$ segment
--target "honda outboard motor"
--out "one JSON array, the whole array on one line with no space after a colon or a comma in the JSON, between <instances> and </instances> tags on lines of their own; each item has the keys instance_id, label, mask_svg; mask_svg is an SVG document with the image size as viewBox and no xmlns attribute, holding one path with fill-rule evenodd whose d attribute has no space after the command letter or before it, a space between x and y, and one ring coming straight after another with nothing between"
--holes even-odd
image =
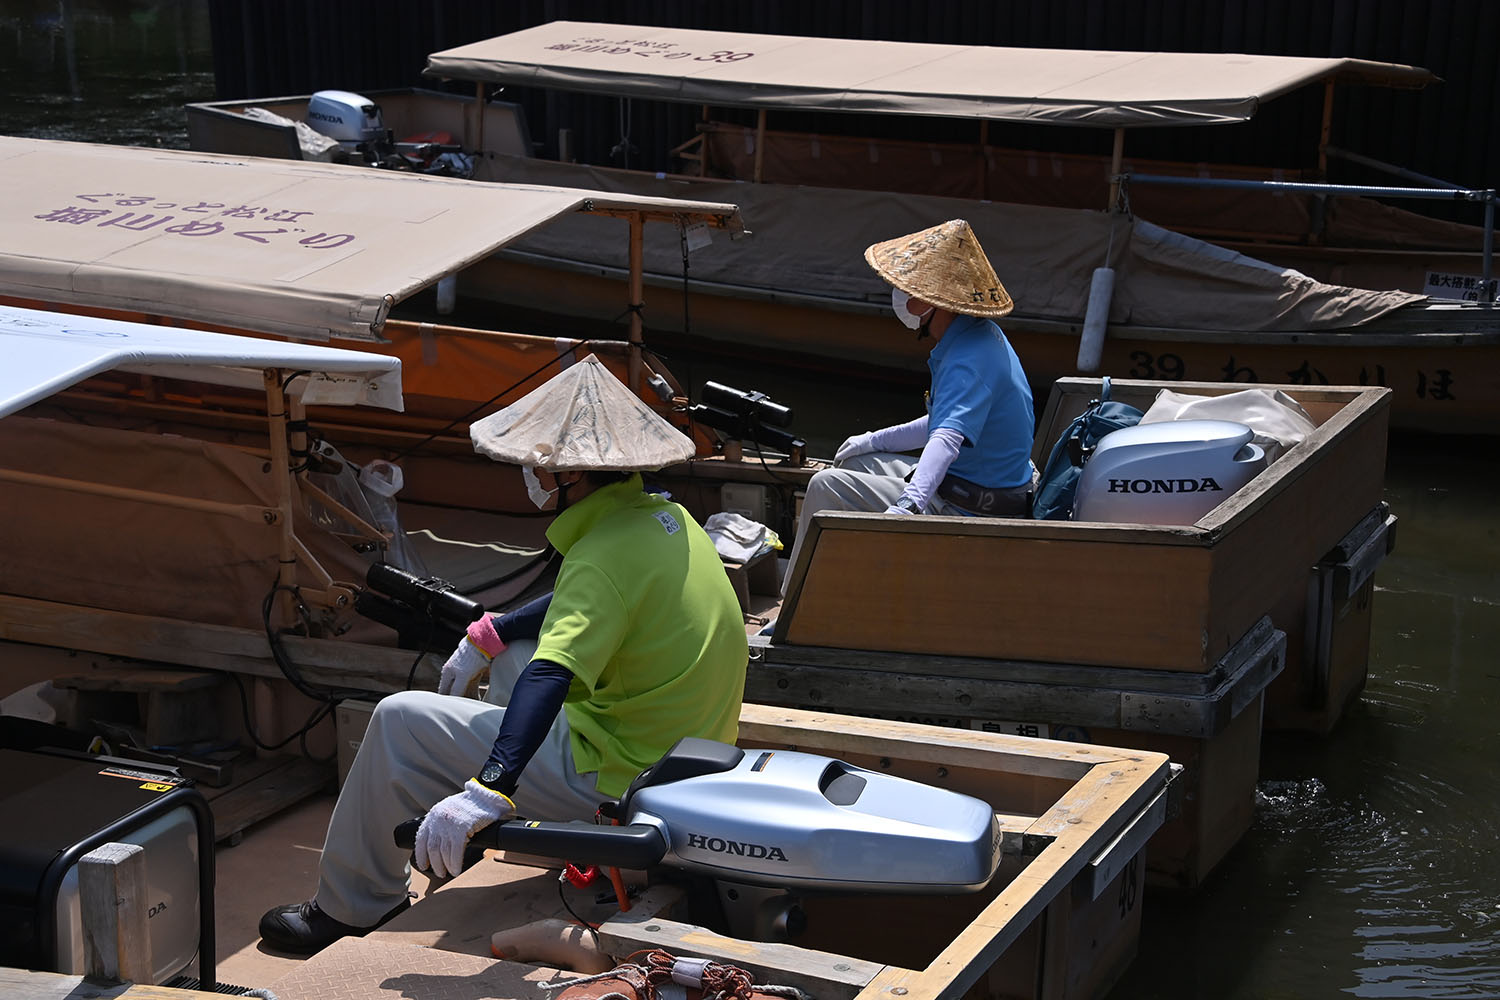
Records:
<instances>
[{"instance_id":1,"label":"honda outboard motor","mask_svg":"<svg viewBox=\"0 0 1500 1000\"><path fill-rule=\"evenodd\" d=\"M1073 516L1074 520L1147 524L1193 524L1266 467L1264 449L1252 443L1253 431L1242 423L1217 420L1182 420L1135 425L1105 434L1084 466L1078 482Z\"/></svg>"},{"instance_id":2,"label":"honda outboard motor","mask_svg":"<svg viewBox=\"0 0 1500 1000\"><path fill-rule=\"evenodd\" d=\"M386 128L380 106L363 95L339 90L323 90L313 94L308 103L307 124L320 133L338 142L347 162L370 166L468 178L474 174L474 156L465 153L448 132L430 132L397 141L391 130Z\"/></svg>"},{"instance_id":3,"label":"honda outboard motor","mask_svg":"<svg viewBox=\"0 0 1500 1000\"><path fill-rule=\"evenodd\" d=\"M947 894L979 891L991 881L1001 860L1001 835L993 810L984 800L816 755L788 750L750 750L689 736L634 780L621 800L603 807L621 826L515 820L493 824L474 834L472 844L631 869L664 865L715 880L731 934L753 940L783 940L797 935L804 921L796 893L816 891ZM410 849L421 821L413 819L395 828L395 844Z\"/></svg>"},{"instance_id":4,"label":"honda outboard motor","mask_svg":"<svg viewBox=\"0 0 1500 1000\"><path fill-rule=\"evenodd\" d=\"M339 142L352 152L360 144L383 142L388 138L379 106L374 102L358 94L337 90L323 90L313 94L308 102L307 123L318 132Z\"/></svg>"}]
</instances>

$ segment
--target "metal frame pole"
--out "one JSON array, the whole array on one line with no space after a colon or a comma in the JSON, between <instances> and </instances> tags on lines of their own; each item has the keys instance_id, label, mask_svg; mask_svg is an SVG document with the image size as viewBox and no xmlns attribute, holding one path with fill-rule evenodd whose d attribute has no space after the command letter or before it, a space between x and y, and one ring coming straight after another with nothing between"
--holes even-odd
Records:
<instances>
[{"instance_id":1,"label":"metal frame pole","mask_svg":"<svg viewBox=\"0 0 1500 1000\"><path fill-rule=\"evenodd\" d=\"M1486 305L1493 305L1495 298L1491 284L1493 272L1493 263L1492 259L1495 201L1495 192L1489 191L1484 202L1484 228L1481 297L1480 301Z\"/></svg>"}]
</instances>

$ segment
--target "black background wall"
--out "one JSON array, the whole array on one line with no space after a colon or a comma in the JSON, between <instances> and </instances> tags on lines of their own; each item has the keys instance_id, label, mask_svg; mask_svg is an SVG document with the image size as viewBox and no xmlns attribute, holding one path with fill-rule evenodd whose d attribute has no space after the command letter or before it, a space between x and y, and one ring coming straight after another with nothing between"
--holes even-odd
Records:
<instances>
[{"instance_id":1,"label":"black background wall","mask_svg":"<svg viewBox=\"0 0 1500 1000\"><path fill-rule=\"evenodd\" d=\"M1064 0L911 3L904 0L642 0L630 3L574 0L211 0L217 90L221 99L299 94L322 88L362 90L407 86L446 87L422 76L427 53L553 20L597 21L804 35L1035 47L1194 51L1353 57L1418 65L1435 72L1444 81L1417 92L1341 86L1332 141L1345 148L1469 187L1495 184L1500 101L1500 2L1485 0ZM557 129L572 128L580 160L668 170L667 150L690 136L698 108L508 88L501 98L524 104L540 155L555 156ZM1249 124L1208 128L1143 130L1132 133L1128 147L1134 155L1296 167L1314 166L1322 98L1319 87L1269 102ZM773 114L772 127L940 139L974 139L974 123ZM1027 126L996 126L990 132L993 143L1026 148L1105 152L1111 142L1107 132ZM1331 180L1360 183L1403 183L1347 164L1329 168ZM1478 223L1473 210L1452 217ZM736 112L724 111L715 117L736 121ZM470 94L471 83L447 88Z\"/></svg>"}]
</instances>

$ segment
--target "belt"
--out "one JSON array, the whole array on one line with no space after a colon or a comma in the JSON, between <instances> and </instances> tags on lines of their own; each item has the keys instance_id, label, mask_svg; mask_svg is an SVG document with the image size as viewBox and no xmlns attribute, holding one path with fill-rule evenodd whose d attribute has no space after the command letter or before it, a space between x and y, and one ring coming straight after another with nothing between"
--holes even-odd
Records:
<instances>
[{"instance_id":1,"label":"belt","mask_svg":"<svg viewBox=\"0 0 1500 1000\"><path fill-rule=\"evenodd\" d=\"M971 513L982 516L1009 517L1024 517L1030 514L1033 491L1033 486L1030 482L1018 486L1002 488L983 487L950 473L945 477L936 490L938 496Z\"/></svg>"}]
</instances>

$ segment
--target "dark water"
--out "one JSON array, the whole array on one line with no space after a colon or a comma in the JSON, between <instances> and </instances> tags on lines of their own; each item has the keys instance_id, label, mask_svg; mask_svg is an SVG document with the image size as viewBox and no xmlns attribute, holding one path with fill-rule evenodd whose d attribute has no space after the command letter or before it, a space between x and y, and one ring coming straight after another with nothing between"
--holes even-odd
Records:
<instances>
[{"instance_id":1,"label":"dark water","mask_svg":"<svg viewBox=\"0 0 1500 1000\"><path fill-rule=\"evenodd\" d=\"M1363 697L1328 740L1266 735L1254 828L1201 889L1190 896L1147 894L1140 955L1113 998L1500 997L1500 793L1500 524L1494 501L1500 440L1392 436L1386 496L1400 519L1397 547L1378 572L1369 681ZM0 133L145 145L186 146L182 103L213 98L205 3L73 3L74 72L69 73L61 4L0 1ZM764 392L796 409L796 428L816 454L829 454L842 436L919 414L920 386L859 387L836 378L803 376L773 367L675 355L671 367L694 387L709 379Z\"/></svg>"}]
</instances>

